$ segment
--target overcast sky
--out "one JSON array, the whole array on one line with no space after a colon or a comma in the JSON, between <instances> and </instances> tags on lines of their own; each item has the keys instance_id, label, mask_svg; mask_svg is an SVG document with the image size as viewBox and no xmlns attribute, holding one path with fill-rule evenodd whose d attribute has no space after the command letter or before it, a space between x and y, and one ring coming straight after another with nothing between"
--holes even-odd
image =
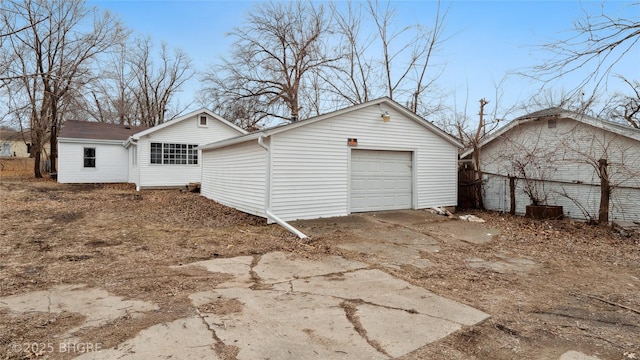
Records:
<instances>
[{"instance_id":1,"label":"overcast sky","mask_svg":"<svg viewBox=\"0 0 640 360\"><path fill-rule=\"evenodd\" d=\"M467 101L470 115L478 112L478 100L483 97L490 101L489 108L496 105L495 85L501 83L500 88L503 94L499 106L508 108L538 93L538 85L522 77L512 76L501 82L510 71L525 69L542 61L544 55L535 51L534 46L568 37L574 21L582 16L584 12L598 13L603 5L608 15L640 18L640 14L629 14L629 2L623 1L491 1L456 1L442 4L451 8L446 19L445 37L450 37L436 55L437 62L446 65L444 72L438 81L438 86L446 96L448 105L461 111ZM224 35L242 24L244 14L252 9L256 2L246 1L174 1L89 1L90 5L109 10L118 15L128 27L137 33L150 36L156 41L166 41L170 47L182 48L191 56L198 70L204 70L227 52L232 40ZM429 27L437 4L431 1L393 1L398 13L398 21L407 24L420 22ZM617 72L633 79L638 79L640 71L640 43L616 68ZM578 73L559 81L554 87L557 91L572 89L584 74ZM180 94L182 104L191 102L200 84L195 78ZM584 68L585 73L594 69ZM609 91L615 90L615 86L610 86Z\"/></svg>"}]
</instances>

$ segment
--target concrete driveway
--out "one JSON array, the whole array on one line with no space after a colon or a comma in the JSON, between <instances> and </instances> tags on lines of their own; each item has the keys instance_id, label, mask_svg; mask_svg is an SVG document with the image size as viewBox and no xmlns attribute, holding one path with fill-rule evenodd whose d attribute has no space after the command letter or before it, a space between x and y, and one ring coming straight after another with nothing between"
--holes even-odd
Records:
<instances>
[{"instance_id":1,"label":"concrete driveway","mask_svg":"<svg viewBox=\"0 0 640 360\"><path fill-rule=\"evenodd\" d=\"M405 264L422 267L431 265L419 255L425 251L438 251L438 242L420 232L421 226L430 226L432 231L446 233L449 223L425 212L405 211L364 214L340 218L296 222L295 226L312 236L338 230L371 241L346 242L340 245L343 249L373 254L380 264L363 263L336 256L308 259L290 253L274 252L262 255L215 259L183 265L189 267L203 267L212 272L226 274L228 280L208 291L193 293L190 298L194 308L193 316L153 326L113 348L87 352L79 359L152 358L181 359L380 359L399 357L462 328L484 321L489 315L473 308L442 297L390 275L379 268L397 268ZM73 330L105 324L121 315L118 311L126 311L130 316L155 310L155 304L111 296L100 289L86 289L79 285L53 289L46 294L30 293L1 298L0 305L15 311L55 311L59 309L85 309L88 315L97 307L114 309L113 313L93 312L86 323ZM492 235L485 230L480 233L459 231L453 241L479 241ZM74 334L68 333L66 342L73 342Z\"/></svg>"}]
</instances>

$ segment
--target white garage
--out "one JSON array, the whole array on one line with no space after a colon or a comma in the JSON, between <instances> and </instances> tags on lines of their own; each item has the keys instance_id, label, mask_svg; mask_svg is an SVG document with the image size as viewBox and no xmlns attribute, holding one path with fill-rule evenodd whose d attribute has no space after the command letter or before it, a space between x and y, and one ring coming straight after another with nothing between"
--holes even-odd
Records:
<instances>
[{"instance_id":1,"label":"white garage","mask_svg":"<svg viewBox=\"0 0 640 360\"><path fill-rule=\"evenodd\" d=\"M457 165L459 142L432 124L387 97L305 120L201 146L203 156L201 194L220 203L251 214L267 218L269 222L342 216L355 212L401 209L418 209L436 206L455 206L457 202Z\"/></svg>"},{"instance_id":2,"label":"white garage","mask_svg":"<svg viewBox=\"0 0 640 360\"><path fill-rule=\"evenodd\" d=\"M412 152L402 151L358 150L351 151L351 212L360 212L403 209L409 209L413 207L412 196L412 182L413 176Z\"/></svg>"}]
</instances>

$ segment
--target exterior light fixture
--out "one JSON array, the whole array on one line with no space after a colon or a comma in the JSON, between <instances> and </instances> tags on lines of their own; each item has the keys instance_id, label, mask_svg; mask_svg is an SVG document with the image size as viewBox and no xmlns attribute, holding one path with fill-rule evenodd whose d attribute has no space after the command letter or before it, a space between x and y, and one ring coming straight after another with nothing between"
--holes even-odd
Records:
<instances>
[{"instance_id":1,"label":"exterior light fixture","mask_svg":"<svg viewBox=\"0 0 640 360\"><path fill-rule=\"evenodd\" d=\"M391 120L391 116L386 110L381 116L384 122L389 122Z\"/></svg>"}]
</instances>

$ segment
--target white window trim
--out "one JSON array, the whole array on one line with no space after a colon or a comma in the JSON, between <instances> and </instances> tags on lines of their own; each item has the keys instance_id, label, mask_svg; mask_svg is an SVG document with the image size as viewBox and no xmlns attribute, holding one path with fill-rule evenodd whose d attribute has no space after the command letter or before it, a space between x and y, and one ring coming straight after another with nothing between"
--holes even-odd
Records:
<instances>
[{"instance_id":1,"label":"white window trim","mask_svg":"<svg viewBox=\"0 0 640 360\"><path fill-rule=\"evenodd\" d=\"M97 168L97 152L96 147L83 147L83 168L86 169L93 169ZM93 157L87 157L86 154L86 150L88 149L92 149L93 151ZM86 160L89 159L93 159L93 166L86 166Z\"/></svg>"},{"instance_id":2,"label":"white window trim","mask_svg":"<svg viewBox=\"0 0 640 360\"><path fill-rule=\"evenodd\" d=\"M207 128L209 125L209 117L206 115L199 115L197 119L197 121L198 127ZM202 125L201 123L201 119L204 118L205 118L205 125Z\"/></svg>"},{"instance_id":3,"label":"white window trim","mask_svg":"<svg viewBox=\"0 0 640 360\"><path fill-rule=\"evenodd\" d=\"M149 157L149 165L152 166L199 166L201 160L201 156L200 151L194 149L199 145L197 144L171 143L158 142L149 143L150 148ZM183 145L187 147L186 159L187 163L165 163L165 148L172 145ZM154 144L160 144L161 154L160 163L153 163L152 160L153 153L151 149ZM195 155L195 163L190 163L189 155ZM190 146L193 149L189 149ZM195 154L192 153L195 152Z\"/></svg>"}]
</instances>

